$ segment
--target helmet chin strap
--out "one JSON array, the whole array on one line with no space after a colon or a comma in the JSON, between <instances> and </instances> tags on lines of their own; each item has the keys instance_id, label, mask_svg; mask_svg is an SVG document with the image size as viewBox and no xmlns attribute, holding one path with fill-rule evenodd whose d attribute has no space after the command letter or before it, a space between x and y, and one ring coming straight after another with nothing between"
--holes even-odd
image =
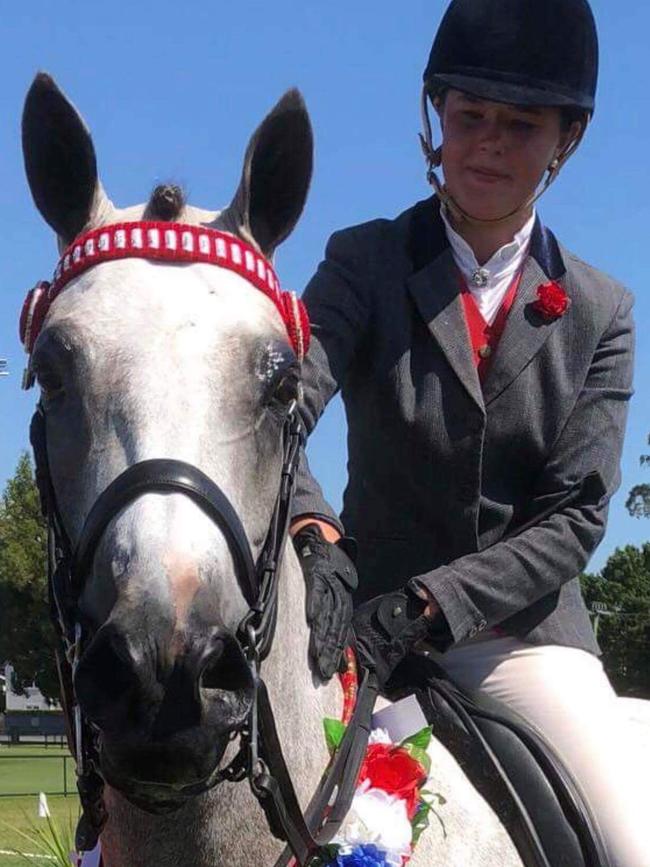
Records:
<instances>
[{"instance_id":1,"label":"helmet chin strap","mask_svg":"<svg viewBox=\"0 0 650 867\"><path fill-rule=\"evenodd\" d=\"M477 226L497 226L508 221L518 214L529 210L548 189L558 176L562 168L579 146L586 131L589 120L584 123L580 132L548 166L546 177L540 189L526 201L509 213L501 217L489 219L480 219L469 214L455 201L436 173L442 162L442 146L434 149L432 128L429 113L429 95L425 84L422 90L421 99L421 113L424 133L420 133L420 141L427 165L427 178L441 202L456 222L464 222Z\"/></svg>"}]
</instances>

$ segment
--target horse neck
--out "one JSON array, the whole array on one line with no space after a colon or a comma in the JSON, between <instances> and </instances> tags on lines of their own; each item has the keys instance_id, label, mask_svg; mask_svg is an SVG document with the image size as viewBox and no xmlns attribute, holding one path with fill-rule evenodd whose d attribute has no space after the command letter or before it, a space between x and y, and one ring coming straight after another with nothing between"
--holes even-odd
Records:
<instances>
[{"instance_id":1,"label":"horse neck","mask_svg":"<svg viewBox=\"0 0 650 867\"><path fill-rule=\"evenodd\" d=\"M178 812L166 817L149 816L133 807L114 790L106 791L110 819L102 838L105 867L177 867L180 863L199 867L250 867L251 863L271 866L284 847L270 835L265 817L246 782L224 784L190 802ZM286 549L280 585L277 629L273 648L262 669L262 675L267 685L286 761L303 810L313 793L326 766L328 757L324 742L322 724L324 716L339 717L342 704L342 693L336 678L326 686L316 685L307 664L309 632L305 622L305 597L303 577L291 544Z\"/></svg>"},{"instance_id":2,"label":"horse neck","mask_svg":"<svg viewBox=\"0 0 650 867\"><path fill-rule=\"evenodd\" d=\"M277 632L273 650L263 668L263 677L268 686L277 725L287 751L287 760L299 767L306 755L313 757L318 765L317 778L321 775L328 758L323 735L323 717L339 717L342 706L342 693L337 677L326 686L317 685L308 665L308 648L310 635L305 618L305 588L303 576L292 545L287 550L279 608Z\"/></svg>"}]
</instances>

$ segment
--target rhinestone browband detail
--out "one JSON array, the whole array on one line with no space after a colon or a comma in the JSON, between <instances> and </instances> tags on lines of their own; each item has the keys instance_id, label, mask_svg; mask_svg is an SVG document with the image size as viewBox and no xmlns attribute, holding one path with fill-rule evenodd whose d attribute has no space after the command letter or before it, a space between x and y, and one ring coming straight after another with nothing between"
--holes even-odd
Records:
<instances>
[{"instance_id":1,"label":"rhinestone browband detail","mask_svg":"<svg viewBox=\"0 0 650 867\"><path fill-rule=\"evenodd\" d=\"M153 222L115 224L94 230L80 237L63 254L55 270L49 294L51 301L69 281L92 265L121 258L140 258L181 262L204 262L221 266L239 273L263 291L281 295L279 282L270 263L249 245L234 236L217 230L199 226Z\"/></svg>"}]
</instances>

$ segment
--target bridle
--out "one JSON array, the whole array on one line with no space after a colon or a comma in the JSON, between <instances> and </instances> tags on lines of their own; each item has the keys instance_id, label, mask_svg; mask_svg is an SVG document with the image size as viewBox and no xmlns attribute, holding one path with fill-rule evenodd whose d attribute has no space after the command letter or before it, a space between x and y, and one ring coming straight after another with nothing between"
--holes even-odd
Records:
<instances>
[{"instance_id":1,"label":"bridle","mask_svg":"<svg viewBox=\"0 0 650 867\"><path fill-rule=\"evenodd\" d=\"M239 738L239 749L230 763L184 793L183 798L196 795L224 781L237 782L246 779L264 811L272 834L288 844L275 867L294 863L305 866L334 837L349 808L370 732L370 719L376 695L375 681L366 672L358 689L355 706L342 743L303 814L282 752L269 695L260 670L271 649L276 629L280 565L287 540L293 488L303 432L295 401L288 409L282 432L282 465L279 488L264 545L255 561L239 515L221 488L197 467L179 460L151 459L130 466L109 484L91 507L76 545L72 544L61 519L48 462L45 408L39 403L29 431L36 462L36 479L48 528L48 581L51 616L64 653L57 653L62 702L71 748L75 756L82 814L77 831L77 849L84 852L94 847L107 819L98 746L99 731L83 714L74 692L74 675L88 638L78 604L104 532L120 511L146 493L173 493L186 495L217 525L228 543L238 580L249 609L240 624L236 637L249 664L253 683L252 707L246 721L230 734ZM300 360L308 346L309 334L307 316L296 296L281 292L272 267L253 248L230 235L201 227L172 224L140 223L105 227L78 238L60 259L52 284L38 284L27 297L21 319L21 337L29 354L51 304L72 278L100 261L127 257L208 262L237 271L272 299L283 317L290 340ZM25 385L31 385L33 378L29 365Z\"/></svg>"}]
</instances>

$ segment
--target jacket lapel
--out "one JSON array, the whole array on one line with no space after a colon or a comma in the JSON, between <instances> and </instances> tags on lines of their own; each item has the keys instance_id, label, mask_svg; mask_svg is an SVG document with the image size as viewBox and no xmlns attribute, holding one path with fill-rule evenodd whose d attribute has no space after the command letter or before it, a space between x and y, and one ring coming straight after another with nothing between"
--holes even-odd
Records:
<instances>
[{"instance_id":1,"label":"jacket lapel","mask_svg":"<svg viewBox=\"0 0 650 867\"><path fill-rule=\"evenodd\" d=\"M450 365L475 402L483 409L484 404L481 387L472 355L459 288L458 274L451 251L447 249L432 262L409 277L406 283L420 313L430 332L445 355Z\"/></svg>"},{"instance_id":2,"label":"jacket lapel","mask_svg":"<svg viewBox=\"0 0 650 867\"><path fill-rule=\"evenodd\" d=\"M553 234L543 226L538 217L531 237L530 248L515 301L508 317L505 328L482 387L473 360L459 288L458 275L439 210L438 200L433 197L417 204L412 211L408 237L408 254L412 271L407 280L408 288L420 313L433 337L441 348L454 371L478 406L484 409L512 382L541 348L560 320L545 322L530 306L537 298L537 287L550 280L555 280L567 288L563 280L566 270L560 248Z\"/></svg>"},{"instance_id":3,"label":"jacket lapel","mask_svg":"<svg viewBox=\"0 0 650 867\"><path fill-rule=\"evenodd\" d=\"M483 384L484 401L487 407L513 381L542 347L560 320L545 321L531 306L537 299L537 288L552 279L567 288L562 279L565 273L565 267L556 241L553 235L541 225L538 218L531 240L530 253L525 263L519 288L502 335Z\"/></svg>"}]
</instances>

